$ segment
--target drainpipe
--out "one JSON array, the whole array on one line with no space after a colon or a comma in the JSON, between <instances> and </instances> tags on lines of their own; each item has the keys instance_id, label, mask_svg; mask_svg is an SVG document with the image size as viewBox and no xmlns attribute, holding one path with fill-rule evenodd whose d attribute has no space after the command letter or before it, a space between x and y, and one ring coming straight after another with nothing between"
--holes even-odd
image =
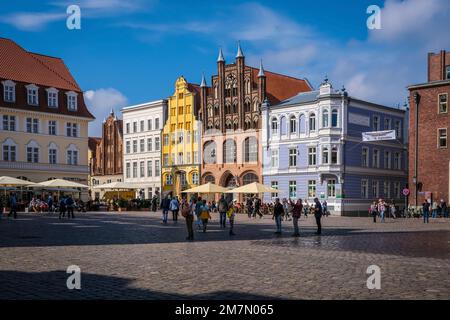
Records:
<instances>
[{"instance_id":1,"label":"drainpipe","mask_svg":"<svg viewBox=\"0 0 450 320\"><path fill-rule=\"evenodd\" d=\"M415 91L414 95L415 109L415 152L414 167L414 171L413 182L415 185L415 207L419 206L418 205L418 145L419 147L418 140L419 136L418 134L419 126L418 128L419 123L418 119L419 115L419 105L421 97L419 93Z\"/></svg>"}]
</instances>

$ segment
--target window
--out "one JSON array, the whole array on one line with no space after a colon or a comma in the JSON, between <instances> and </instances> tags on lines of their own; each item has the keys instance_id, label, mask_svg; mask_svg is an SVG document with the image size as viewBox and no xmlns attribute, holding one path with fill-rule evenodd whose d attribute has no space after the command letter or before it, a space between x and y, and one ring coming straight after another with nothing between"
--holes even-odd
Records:
<instances>
[{"instance_id":1,"label":"window","mask_svg":"<svg viewBox=\"0 0 450 320\"><path fill-rule=\"evenodd\" d=\"M297 186L296 181L289 181L289 198L293 199L297 197Z\"/></svg>"},{"instance_id":2,"label":"window","mask_svg":"<svg viewBox=\"0 0 450 320\"><path fill-rule=\"evenodd\" d=\"M195 129L195 131L193 131L193 141L194 143L198 143L198 137L199 139L198 134L198 133Z\"/></svg>"},{"instance_id":3,"label":"window","mask_svg":"<svg viewBox=\"0 0 450 320\"><path fill-rule=\"evenodd\" d=\"M368 192L368 180L364 179L362 179L361 182L361 197L365 199L367 199L369 197Z\"/></svg>"},{"instance_id":4,"label":"window","mask_svg":"<svg viewBox=\"0 0 450 320\"><path fill-rule=\"evenodd\" d=\"M274 168L278 168L279 164L279 150L277 149L273 149L275 150L271 150L271 167Z\"/></svg>"},{"instance_id":5,"label":"window","mask_svg":"<svg viewBox=\"0 0 450 320\"><path fill-rule=\"evenodd\" d=\"M126 123L126 133L129 134L130 132L130 123Z\"/></svg>"},{"instance_id":6,"label":"window","mask_svg":"<svg viewBox=\"0 0 450 320\"><path fill-rule=\"evenodd\" d=\"M290 119L290 133L293 134L297 132L297 123L296 118L295 116L291 116Z\"/></svg>"},{"instance_id":7,"label":"window","mask_svg":"<svg viewBox=\"0 0 450 320\"><path fill-rule=\"evenodd\" d=\"M278 133L278 122L276 118L272 118L271 123L272 135L277 135Z\"/></svg>"},{"instance_id":8,"label":"window","mask_svg":"<svg viewBox=\"0 0 450 320\"><path fill-rule=\"evenodd\" d=\"M67 164L70 165L77 165L78 163L78 151L76 150L67 150Z\"/></svg>"},{"instance_id":9,"label":"window","mask_svg":"<svg viewBox=\"0 0 450 320\"><path fill-rule=\"evenodd\" d=\"M384 156L384 168L387 169L391 169L391 152L387 151L385 151Z\"/></svg>"},{"instance_id":10,"label":"window","mask_svg":"<svg viewBox=\"0 0 450 320\"><path fill-rule=\"evenodd\" d=\"M47 101L48 107L58 108L58 90L54 88L50 88L48 89L47 90Z\"/></svg>"},{"instance_id":11,"label":"window","mask_svg":"<svg viewBox=\"0 0 450 320\"><path fill-rule=\"evenodd\" d=\"M140 152L145 152L145 139L140 139Z\"/></svg>"},{"instance_id":12,"label":"window","mask_svg":"<svg viewBox=\"0 0 450 320\"><path fill-rule=\"evenodd\" d=\"M155 177L159 177L160 175L160 160L155 160Z\"/></svg>"},{"instance_id":13,"label":"window","mask_svg":"<svg viewBox=\"0 0 450 320\"><path fill-rule=\"evenodd\" d=\"M126 141L126 153L129 154L130 152L130 141Z\"/></svg>"},{"instance_id":14,"label":"window","mask_svg":"<svg viewBox=\"0 0 450 320\"><path fill-rule=\"evenodd\" d=\"M130 164L128 161L126 164L126 178L130 178Z\"/></svg>"},{"instance_id":15,"label":"window","mask_svg":"<svg viewBox=\"0 0 450 320\"><path fill-rule=\"evenodd\" d=\"M66 93L67 97L67 102L68 110L72 111L76 111L77 109L77 93L71 91Z\"/></svg>"},{"instance_id":16,"label":"window","mask_svg":"<svg viewBox=\"0 0 450 320\"><path fill-rule=\"evenodd\" d=\"M52 120L51 119L48 123L48 134L51 135L56 135L57 123L56 121Z\"/></svg>"},{"instance_id":17,"label":"window","mask_svg":"<svg viewBox=\"0 0 450 320\"><path fill-rule=\"evenodd\" d=\"M369 149L365 147L363 147L362 150L362 161L361 163L362 167L368 167L369 165Z\"/></svg>"},{"instance_id":18,"label":"window","mask_svg":"<svg viewBox=\"0 0 450 320\"><path fill-rule=\"evenodd\" d=\"M133 178L136 178L137 176L137 162L133 162Z\"/></svg>"},{"instance_id":19,"label":"window","mask_svg":"<svg viewBox=\"0 0 450 320\"><path fill-rule=\"evenodd\" d=\"M155 137L155 151L159 151L160 149L160 137Z\"/></svg>"},{"instance_id":20,"label":"window","mask_svg":"<svg viewBox=\"0 0 450 320\"><path fill-rule=\"evenodd\" d=\"M133 153L137 153L137 140L133 140Z\"/></svg>"},{"instance_id":21,"label":"window","mask_svg":"<svg viewBox=\"0 0 450 320\"><path fill-rule=\"evenodd\" d=\"M335 147L333 147L331 151L331 164L334 164L332 165L338 164L338 149Z\"/></svg>"},{"instance_id":22,"label":"window","mask_svg":"<svg viewBox=\"0 0 450 320\"><path fill-rule=\"evenodd\" d=\"M311 131L315 131L316 129L316 121L315 114L311 114L309 120L309 130Z\"/></svg>"},{"instance_id":23,"label":"window","mask_svg":"<svg viewBox=\"0 0 450 320\"><path fill-rule=\"evenodd\" d=\"M3 86L4 90L3 93L4 101L7 102L15 102L15 84L14 82L10 80L5 80L7 81L2 81Z\"/></svg>"},{"instance_id":24,"label":"window","mask_svg":"<svg viewBox=\"0 0 450 320\"><path fill-rule=\"evenodd\" d=\"M372 183L372 194L373 198L378 198L379 196L379 181L375 180L373 180Z\"/></svg>"},{"instance_id":25,"label":"window","mask_svg":"<svg viewBox=\"0 0 450 320\"><path fill-rule=\"evenodd\" d=\"M390 186L390 182L388 181L384 181L383 190L384 188L384 197L385 199L389 199L391 197Z\"/></svg>"},{"instance_id":26,"label":"window","mask_svg":"<svg viewBox=\"0 0 450 320\"><path fill-rule=\"evenodd\" d=\"M315 197L316 197L316 180L308 180L308 197L312 198Z\"/></svg>"},{"instance_id":27,"label":"window","mask_svg":"<svg viewBox=\"0 0 450 320\"><path fill-rule=\"evenodd\" d=\"M236 161L236 144L234 140L230 139L229 139L224 142L223 151L223 162L226 163L235 163Z\"/></svg>"},{"instance_id":28,"label":"window","mask_svg":"<svg viewBox=\"0 0 450 320\"><path fill-rule=\"evenodd\" d=\"M34 85L28 85L27 87L26 85L27 91L27 103L30 105L38 106L38 87Z\"/></svg>"},{"instance_id":29,"label":"window","mask_svg":"<svg viewBox=\"0 0 450 320\"><path fill-rule=\"evenodd\" d=\"M39 148L29 146L31 147L27 147L27 162L39 163Z\"/></svg>"},{"instance_id":30,"label":"window","mask_svg":"<svg viewBox=\"0 0 450 320\"><path fill-rule=\"evenodd\" d=\"M145 130L144 125L145 121L144 123L144 120L141 120L140 123L140 131L143 132Z\"/></svg>"},{"instance_id":31,"label":"window","mask_svg":"<svg viewBox=\"0 0 450 320\"><path fill-rule=\"evenodd\" d=\"M195 151L193 153L193 163L199 163L199 158L198 153L199 152Z\"/></svg>"},{"instance_id":32,"label":"window","mask_svg":"<svg viewBox=\"0 0 450 320\"><path fill-rule=\"evenodd\" d=\"M322 127L324 128L328 127L329 123L329 115L328 110L324 110L322 114Z\"/></svg>"},{"instance_id":33,"label":"window","mask_svg":"<svg viewBox=\"0 0 450 320\"><path fill-rule=\"evenodd\" d=\"M272 181L271 183L271 187L278 190L278 182L276 181ZM271 193L271 197L273 198L277 198L278 197L278 193Z\"/></svg>"},{"instance_id":34,"label":"window","mask_svg":"<svg viewBox=\"0 0 450 320\"><path fill-rule=\"evenodd\" d=\"M441 148L447 148L447 129L445 128L441 129L438 129L438 147Z\"/></svg>"},{"instance_id":35,"label":"window","mask_svg":"<svg viewBox=\"0 0 450 320\"><path fill-rule=\"evenodd\" d=\"M39 119L31 118L27 118L26 121L26 132L29 133L38 133L39 125Z\"/></svg>"},{"instance_id":36,"label":"window","mask_svg":"<svg viewBox=\"0 0 450 320\"><path fill-rule=\"evenodd\" d=\"M16 131L16 120L15 116L13 116L3 115L3 130L8 131Z\"/></svg>"},{"instance_id":37,"label":"window","mask_svg":"<svg viewBox=\"0 0 450 320\"><path fill-rule=\"evenodd\" d=\"M148 138L147 141L147 151L150 152L152 151L152 145L153 143L152 138Z\"/></svg>"},{"instance_id":38,"label":"window","mask_svg":"<svg viewBox=\"0 0 450 320\"><path fill-rule=\"evenodd\" d=\"M147 177L152 177L152 173L153 173L152 169L153 169L152 165L152 161L150 160L148 161L147 162Z\"/></svg>"},{"instance_id":39,"label":"window","mask_svg":"<svg viewBox=\"0 0 450 320\"><path fill-rule=\"evenodd\" d=\"M184 172L180 172L179 176L180 178L180 182L181 186L186 186L187 184L186 174Z\"/></svg>"},{"instance_id":40,"label":"window","mask_svg":"<svg viewBox=\"0 0 450 320\"><path fill-rule=\"evenodd\" d=\"M169 144L169 136L168 134L164 134L163 137L163 142L164 146L168 146Z\"/></svg>"},{"instance_id":41,"label":"window","mask_svg":"<svg viewBox=\"0 0 450 320\"><path fill-rule=\"evenodd\" d=\"M397 170L401 170L401 156L400 152L395 152L394 155L394 169Z\"/></svg>"},{"instance_id":42,"label":"window","mask_svg":"<svg viewBox=\"0 0 450 320\"><path fill-rule=\"evenodd\" d=\"M448 111L448 94L439 94L438 98L439 104L439 113L447 113Z\"/></svg>"},{"instance_id":43,"label":"window","mask_svg":"<svg viewBox=\"0 0 450 320\"><path fill-rule=\"evenodd\" d=\"M308 165L313 166L311 165L316 165L316 147L309 147L308 150Z\"/></svg>"},{"instance_id":44,"label":"window","mask_svg":"<svg viewBox=\"0 0 450 320\"><path fill-rule=\"evenodd\" d=\"M192 184L197 185L199 184L199 174L197 173L193 173L192 176Z\"/></svg>"},{"instance_id":45,"label":"window","mask_svg":"<svg viewBox=\"0 0 450 320\"><path fill-rule=\"evenodd\" d=\"M140 176L141 178L145 177L145 163L144 161L140 161Z\"/></svg>"},{"instance_id":46,"label":"window","mask_svg":"<svg viewBox=\"0 0 450 320\"><path fill-rule=\"evenodd\" d=\"M296 167L297 165L297 149L289 149L289 166L292 167Z\"/></svg>"},{"instance_id":47,"label":"window","mask_svg":"<svg viewBox=\"0 0 450 320\"><path fill-rule=\"evenodd\" d=\"M375 168L379 168L380 166L380 151L376 149L374 149L373 152L373 167Z\"/></svg>"},{"instance_id":48,"label":"window","mask_svg":"<svg viewBox=\"0 0 450 320\"><path fill-rule=\"evenodd\" d=\"M254 137L249 137L245 139L244 144L244 161L247 162L256 162L258 159L258 142L256 138Z\"/></svg>"},{"instance_id":49,"label":"window","mask_svg":"<svg viewBox=\"0 0 450 320\"><path fill-rule=\"evenodd\" d=\"M137 122L133 122L133 133L136 133L137 131Z\"/></svg>"},{"instance_id":50,"label":"window","mask_svg":"<svg viewBox=\"0 0 450 320\"><path fill-rule=\"evenodd\" d=\"M400 182L394 182L394 186L393 190L394 194L394 198L399 198L401 197L400 192L401 191L400 188Z\"/></svg>"},{"instance_id":51,"label":"window","mask_svg":"<svg viewBox=\"0 0 450 320\"><path fill-rule=\"evenodd\" d=\"M391 128L391 119L387 118L385 118L384 121L384 130L390 130Z\"/></svg>"},{"instance_id":52,"label":"window","mask_svg":"<svg viewBox=\"0 0 450 320\"><path fill-rule=\"evenodd\" d=\"M373 119L373 124L372 126L374 131L379 131L380 129L380 120L378 116L374 116Z\"/></svg>"},{"instance_id":53,"label":"window","mask_svg":"<svg viewBox=\"0 0 450 320\"><path fill-rule=\"evenodd\" d=\"M168 154L164 154L163 157L163 164L164 166L168 166L169 164L169 156Z\"/></svg>"},{"instance_id":54,"label":"window","mask_svg":"<svg viewBox=\"0 0 450 320\"><path fill-rule=\"evenodd\" d=\"M147 122L147 130L150 130L148 131L152 130L152 119L148 119Z\"/></svg>"},{"instance_id":55,"label":"window","mask_svg":"<svg viewBox=\"0 0 450 320\"><path fill-rule=\"evenodd\" d=\"M190 114L191 112L191 105L186 105L186 114Z\"/></svg>"},{"instance_id":56,"label":"window","mask_svg":"<svg viewBox=\"0 0 450 320\"><path fill-rule=\"evenodd\" d=\"M14 145L10 145L4 144L3 147L3 161L15 162L16 160L16 146Z\"/></svg>"},{"instance_id":57,"label":"window","mask_svg":"<svg viewBox=\"0 0 450 320\"><path fill-rule=\"evenodd\" d=\"M155 121L155 130L159 130L159 125L160 127L159 122L159 118L156 118Z\"/></svg>"},{"instance_id":58,"label":"window","mask_svg":"<svg viewBox=\"0 0 450 320\"><path fill-rule=\"evenodd\" d=\"M183 113L183 106L179 106L178 109L178 115L182 115Z\"/></svg>"},{"instance_id":59,"label":"window","mask_svg":"<svg viewBox=\"0 0 450 320\"><path fill-rule=\"evenodd\" d=\"M182 152L178 153L177 165L178 164L183 164L183 158L184 160L183 155L183 153Z\"/></svg>"},{"instance_id":60,"label":"window","mask_svg":"<svg viewBox=\"0 0 450 320\"><path fill-rule=\"evenodd\" d=\"M171 174L167 174L166 177L166 185L172 185L172 176Z\"/></svg>"},{"instance_id":61,"label":"window","mask_svg":"<svg viewBox=\"0 0 450 320\"><path fill-rule=\"evenodd\" d=\"M48 153L49 158L48 162L51 164L56 164L57 162L57 150L52 148L50 148L48 152L49 154Z\"/></svg>"},{"instance_id":62,"label":"window","mask_svg":"<svg viewBox=\"0 0 450 320\"><path fill-rule=\"evenodd\" d=\"M78 133L78 127L76 123L67 123L66 126L66 135L69 137L77 137Z\"/></svg>"},{"instance_id":63,"label":"window","mask_svg":"<svg viewBox=\"0 0 450 320\"><path fill-rule=\"evenodd\" d=\"M331 179L327 181L327 196L332 198L336 197L336 181L335 179Z\"/></svg>"},{"instance_id":64,"label":"window","mask_svg":"<svg viewBox=\"0 0 450 320\"><path fill-rule=\"evenodd\" d=\"M338 110L333 110L332 113L332 126L333 128L338 127Z\"/></svg>"},{"instance_id":65,"label":"window","mask_svg":"<svg viewBox=\"0 0 450 320\"><path fill-rule=\"evenodd\" d=\"M328 164L329 162L329 153L328 148L324 147L326 148L323 148L322 153L322 164Z\"/></svg>"},{"instance_id":66,"label":"window","mask_svg":"<svg viewBox=\"0 0 450 320\"><path fill-rule=\"evenodd\" d=\"M402 129L401 126L401 122L400 120L396 120L395 123L396 138L398 139L401 138Z\"/></svg>"},{"instance_id":67,"label":"window","mask_svg":"<svg viewBox=\"0 0 450 320\"><path fill-rule=\"evenodd\" d=\"M188 152L186 154L186 164L188 164L192 163L191 160L191 154L192 153Z\"/></svg>"}]
</instances>

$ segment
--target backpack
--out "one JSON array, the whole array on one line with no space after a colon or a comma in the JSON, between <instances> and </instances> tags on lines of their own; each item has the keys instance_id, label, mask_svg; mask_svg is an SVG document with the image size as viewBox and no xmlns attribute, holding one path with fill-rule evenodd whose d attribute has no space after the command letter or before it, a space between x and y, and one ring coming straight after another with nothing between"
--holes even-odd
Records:
<instances>
[{"instance_id":1,"label":"backpack","mask_svg":"<svg viewBox=\"0 0 450 320\"><path fill-rule=\"evenodd\" d=\"M185 218L189 215L191 210L190 205L184 205L182 208L181 213L184 218Z\"/></svg>"}]
</instances>

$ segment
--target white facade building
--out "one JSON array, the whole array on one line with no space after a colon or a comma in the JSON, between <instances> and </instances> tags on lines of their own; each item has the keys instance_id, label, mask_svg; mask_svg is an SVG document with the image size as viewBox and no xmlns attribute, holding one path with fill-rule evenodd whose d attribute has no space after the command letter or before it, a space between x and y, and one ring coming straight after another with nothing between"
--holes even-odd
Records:
<instances>
[{"instance_id":1,"label":"white facade building","mask_svg":"<svg viewBox=\"0 0 450 320\"><path fill-rule=\"evenodd\" d=\"M123 119L123 160L124 182L138 183L142 186L137 196L140 196L150 200L155 194L159 196L161 189L161 131L167 115L167 100L159 100L155 101L126 107L122 109Z\"/></svg>"}]
</instances>

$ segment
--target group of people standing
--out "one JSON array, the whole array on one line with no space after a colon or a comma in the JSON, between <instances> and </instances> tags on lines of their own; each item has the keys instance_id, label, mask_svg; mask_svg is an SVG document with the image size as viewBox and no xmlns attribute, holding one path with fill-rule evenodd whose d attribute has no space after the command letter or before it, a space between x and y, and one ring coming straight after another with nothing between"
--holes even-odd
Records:
<instances>
[{"instance_id":1,"label":"group of people standing","mask_svg":"<svg viewBox=\"0 0 450 320\"><path fill-rule=\"evenodd\" d=\"M438 215L444 217L444 218L448 218L448 210L446 202L442 199L441 199L439 203L435 201L434 203L431 199L425 199L422 205L422 211L424 222L425 223L429 223L429 219L430 213L431 211L432 217L433 218L437 218Z\"/></svg>"},{"instance_id":2,"label":"group of people standing","mask_svg":"<svg viewBox=\"0 0 450 320\"><path fill-rule=\"evenodd\" d=\"M385 217L390 214L395 220L396 216L396 213L397 209L395 204L394 202L388 203L385 200L381 199L377 200L379 201L375 201L370 205L369 209L369 213L372 217L373 218L373 222L376 223L377 216L378 217L380 217L380 222L385 222Z\"/></svg>"}]
</instances>

